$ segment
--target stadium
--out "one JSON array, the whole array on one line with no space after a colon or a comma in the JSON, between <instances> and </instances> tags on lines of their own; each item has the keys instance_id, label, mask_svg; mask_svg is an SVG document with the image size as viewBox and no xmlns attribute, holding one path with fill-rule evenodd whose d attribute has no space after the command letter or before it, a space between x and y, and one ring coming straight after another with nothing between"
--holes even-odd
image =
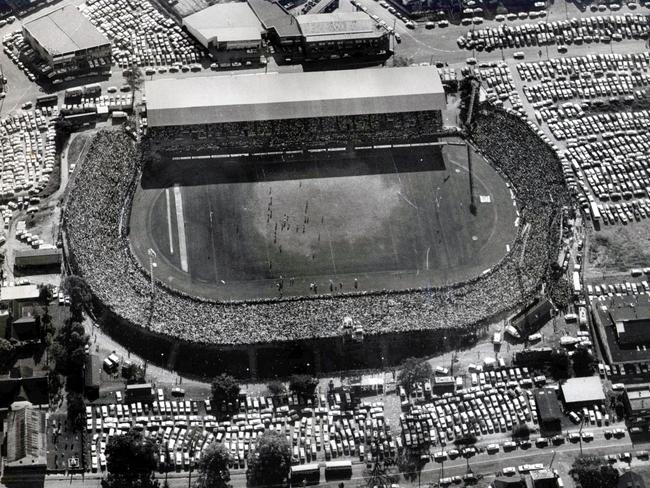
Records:
<instances>
[{"instance_id":1,"label":"stadium","mask_svg":"<svg viewBox=\"0 0 650 488\"><path fill-rule=\"evenodd\" d=\"M341 72L250 75L153 81L146 86L148 134L139 147L118 133L100 133L75 178L65 212L65 249L70 271L85 277L93 291L98 319L109 332L150 360L189 374L201 370L207 376L224 370L239 376L281 376L296 371L324 372L396 364L406 356L424 355L473 340L483 324L529 300L546 280L556 247L561 207L568 201L558 159L525 123L513 115L484 107L468 140L443 128L444 94L436 68L414 67Z\"/></svg>"}]
</instances>

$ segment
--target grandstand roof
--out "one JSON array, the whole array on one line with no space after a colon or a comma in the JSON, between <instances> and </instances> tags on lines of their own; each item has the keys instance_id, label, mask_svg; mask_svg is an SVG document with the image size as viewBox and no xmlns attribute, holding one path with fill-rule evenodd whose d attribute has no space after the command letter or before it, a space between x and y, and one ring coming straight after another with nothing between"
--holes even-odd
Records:
<instances>
[{"instance_id":1,"label":"grandstand roof","mask_svg":"<svg viewBox=\"0 0 650 488\"><path fill-rule=\"evenodd\" d=\"M55 56L92 48L111 43L107 37L103 34L73 5L66 5L27 23L23 27L50 55Z\"/></svg>"},{"instance_id":2,"label":"grandstand roof","mask_svg":"<svg viewBox=\"0 0 650 488\"><path fill-rule=\"evenodd\" d=\"M307 42L329 41L351 39L359 39L369 37L381 37L386 32L382 29L377 29L375 23L371 17L364 12L359 11L357 12L338 12L326 14L309 14L297 16L296 19L303 34Z\"/></svg>"},{"instance_id":3,"label":"grandstand roof","mask_svg":"<svg viewBox=\"0 0 650 488\"><path fill-rule=\"evenodd\" d=\"M148 125L152 127L318 117L408 112L444 109L446 105L443 89L437 69L429 66L316 72L258 74L186 78L180 79L168 78L146 82Z\"/></svg>"},{"instance_id":4,"label":"grandstand roof","mask_svg":"<svg viewBox=\"0 0 650 488\"><path fill-rule=\"evenodd\" d=\"M244 2L227 2L213 5L183 19L183 24L188 30L206 49L210 42L230 42L257 41L261 40L262 25L250 6Z\"/></svg>"}]
</instances>

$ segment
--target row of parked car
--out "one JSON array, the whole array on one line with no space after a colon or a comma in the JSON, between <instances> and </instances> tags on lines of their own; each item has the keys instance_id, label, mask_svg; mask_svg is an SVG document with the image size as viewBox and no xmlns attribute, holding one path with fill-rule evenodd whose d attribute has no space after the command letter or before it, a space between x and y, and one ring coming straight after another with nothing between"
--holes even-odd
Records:
<instances>
[{"instance_id":1,"label":"row of parked car","mask_svg":"<svg viewBox=\"0 0 650 488\"><path fill-rule=\"evenodd\" d=\"M532 46L581 44L595 42L609 42L626 39L646 39L648 35L648 19L645 15L633 14L575 18L560 21L529 23L514 26L502 25L480 29L475 29L457 39L458 46L462 49L485 51L489 52L495 49L504 48L519 48Z\"/></svg>"},{"instance_id":2,"label":"row of parked car","mask_svg":"<svg viewBox=\"0 0 650 488\"><path fill-rule=\"evenodd\" d=\"M175 64L190 65L201 61L206 55L204 49L191 38L178 24L155 9L149 0L138 1L130 0L89 0L79 8L97 28L108 36L112 42L112 53L115 64L123 68L133 65L152 67L171 66Z\"/></svg>"},{"instance_id":3,"label":"row of parked car","mask_svg":"<svg viewBox=\"0 0 650 488\"><path fill-rule=\"evenodd\" d=\"M0 121L0 157L2 161L2 166L0 172L0 197L13 200L18 196L23 194L36 195L46 186L55 164L55 138L54 119L39 109L16 112ZM10 216L3 213L5 228L9 222Z\"/></svg>"}]
</instances>

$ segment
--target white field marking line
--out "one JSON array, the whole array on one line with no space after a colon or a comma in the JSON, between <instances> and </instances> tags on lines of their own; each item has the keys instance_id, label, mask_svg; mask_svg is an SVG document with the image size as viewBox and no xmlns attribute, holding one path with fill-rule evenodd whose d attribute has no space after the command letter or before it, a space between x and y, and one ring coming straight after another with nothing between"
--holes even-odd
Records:
<instances>
[{"instance_id":1,"label":"white field marking line","mask_svg":"<svg viewBox=\"0 0 650 488\"><path fill-rule=\"evenodd\" d=\"M175 207L176 211L179 245L181 268L184 272L188 272L188 266L186 242L185 226L183 212L183 205L181 191L180 187L178 185L174 185Z\"/></svg>"},{"instance_id":2,"label":"white field marking line","mask_svg":"<svg viewBox=\"0 0 650 488\"><path fill-rule=\"evenodd\" d=\"M426 254L426 269L429 270L429 259L430 245L427 249Z\"/></svg>"},{"instance_id":3,"label":"white field marking line","mask_svg":"<svg viewBox=\"0 0 650 488\"><path fill-rule=\"evenodd\" d=\"M169 188L165 189L166 202L167 222L168 226L169 244L170 252L173 256L174 253L173 240L172 232L171 215L170 203L169 192Z\"/></svg>"}]
</instances>

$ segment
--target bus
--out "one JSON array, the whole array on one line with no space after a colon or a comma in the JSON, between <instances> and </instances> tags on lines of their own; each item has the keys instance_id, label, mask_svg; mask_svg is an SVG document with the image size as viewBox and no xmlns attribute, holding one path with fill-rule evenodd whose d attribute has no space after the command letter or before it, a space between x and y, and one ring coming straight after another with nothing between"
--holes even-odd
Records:
<instances>
[{"instance_id":1,"label":"bus","mask_svg":"<svg viewBox=\"0 0 650 488\"><path fill-rule=\"evenodd\" d=\"M573 277L573 285L574 293L577 295L581 293L582 289L579 272L575 271L574 270Z\"/></svg>"},{"instance_id":2,"label":"bus","mask_svg":"<svg viewBox=\"0 0 650 488\"><path fill-rule=\"evenodd\" d=\"M326 480L339 479L350 479L352 476L352 462L349 460L344 460L340 461L330 461L325 463L325 476Z\"/></svg>"},{"instance_id":3,"label":"bus","mask_svg":"<svg viewBox=\"0 0 650 488\"><path fill-rule=\"evenodd\" d=\"M54 94L52 95L45 95L37 97L36 101L36 105L37 107L42 106L53 106L58 105L58 95Z\"/></svg>"},{"instance_id":4,"label":"bus","mask_svg":"<svg viewBox=\"0 0 650 488\"><path fill-rule=\"evenodd\" d=\"M290 475L291 485L294 486L300 486L304 483L307 485L316 485L320 483L320 471L319 464L314 463L312 464L297 465L291 467Z\"/></svg>"},{"instance_id":5,"label":"bus","mask_svg":"<svg viewBox=\"0 0 650 488\"><path fill-rule=\"evenodd\" d=\"M593 221L596 222L600 220L601 216L598 206L595 201L591 201L590 204L591 212Z\"/></svg>"}]
</instances>

